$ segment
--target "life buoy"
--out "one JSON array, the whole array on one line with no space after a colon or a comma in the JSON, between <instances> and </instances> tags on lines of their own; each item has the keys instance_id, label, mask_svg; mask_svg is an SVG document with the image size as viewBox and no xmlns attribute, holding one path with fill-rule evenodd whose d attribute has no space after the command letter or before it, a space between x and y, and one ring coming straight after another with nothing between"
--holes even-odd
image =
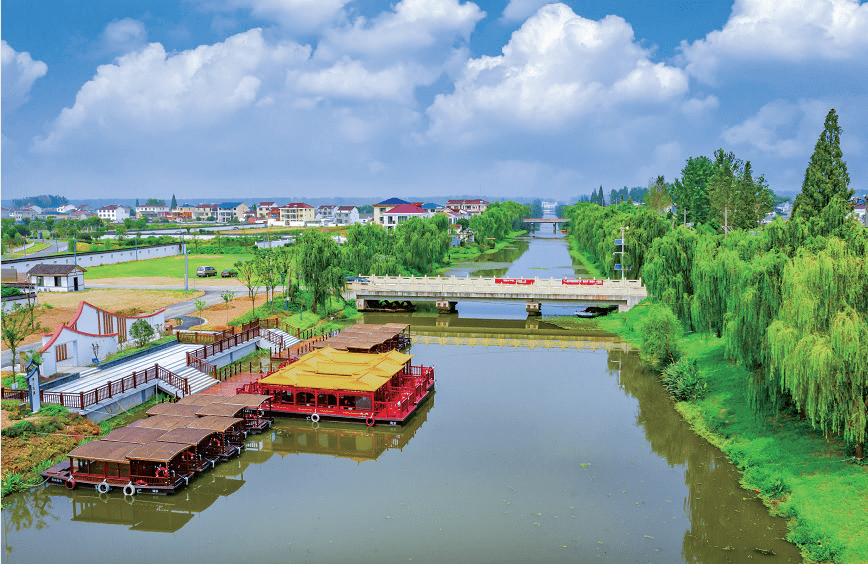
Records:
<instances>
[{"instance_id":1,"label":"life buoy","mask_svg":"<svg viewBox=\"0 0 868 564\"><path fill-rule=\"evenodd\" d=\"M182 456L183 459L186 460L190 461L194 459L195 455L190 451L185 451Z\"/></svg>"},{"instance_id":2,"label":"life buoy","mask_svg":"<svg viewBox=\"0 0 868 564\"><path fill-rule=\"evenodd\" d=\"M367 426L372 427L375 425L375 420L373 416L374 415L371 415L367 417L366 422Z\"/></svg>"},{"instance_id":3,"label":"life buoy","mask_svg":"<svg viewBox=\"0 0 868 564\"><path fill-rule=\"evenodd\" d=\"M139 479L139 480L136 481L136 485L140 486L144 486L148 483L144 480Z\"/></svg>"},{"instance_id":4,"label":"life buoy","mask_svg":"<svg viewBox=\"0 0 868 564\"><path fill-rule=\"evenodd\" d=\"M67 479L65 483L65 487L69 490L71 490L75 489L76 485L76 480L75 482L74 478L71 477Z\"/></svg>"},{"instance_id":5,"label":"life buoy","mask_svg":"<svg viewBox=\"0 0 868 564\"><path fill-rule=\"evenodd\" d=\"M315 413L314 412L311 416L311 421L315 423L318 423L320 419L320 418L319 414Z\"/></svg>"},{"instance_id":6,"label":"life buoy","mask_svg":"<svg viewBox=\"0 0 868 564\"><path fill-rule=\"evenodd\" d=\"M156 469L156 471L155 476L159 478L162 477L164 478L169 476L168 468L161 466Z\"/></svg>"},{"instance_id":7,"label":"life buoy","mask_svg":"<svg viewBox=\"0 0 868 564\"><path fill-rule=\"evenodd\" d=\"M132 482L123 487L123 492L125 496L131 496L135 495L136 491L136 489Z\"/></svg>"},{"instance_id":8,"label":"life buoy","mask_svg":"<svg viewBox=\"0 0 868 564\"><path fill-rule=\"evenodd\" d=\"M219 438L215 437L214 436L209 443L210 446L220 448L222 444Z\"/></svg>"},{"instance_id":9,"label":"life buoy","mask_svg":"<svg viewBox=\"0 0 868 564\"><path fill-rule=\"evenodd\" d=\"M105 481L101 482L103 483L98 484L96 488L99 493L102 494L108 493L111 489L109 484Z\"/></svg>"}]
</instances>

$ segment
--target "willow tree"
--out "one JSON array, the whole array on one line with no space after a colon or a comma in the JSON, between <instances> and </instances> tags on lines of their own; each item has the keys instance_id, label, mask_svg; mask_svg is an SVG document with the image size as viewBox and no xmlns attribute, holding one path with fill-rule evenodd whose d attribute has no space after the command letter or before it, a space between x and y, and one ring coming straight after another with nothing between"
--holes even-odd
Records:
<instances>
[{"instance_id":1,"label":"willow tree","mask_svg":"<svg viewBox=\"0 0 868 564\"><path fill-rule=\"evenodd\" d=\"M651 294L660 301L668 305L678 317L687 327L691 327L690 310L694 292L693 281L694 258L699 237L695 231L684 227L677 227L664 236L654 240L643 270L643 277Z\"/></svg>"},{"instance_id":2,"label":"willow tree","mask_svg":"<svg viewBox=\"0 0 868 564\"><path fill-rule=\"evenodd\" d=\"M312 296L312 309L315 314L318 310L318 305L324 305L328 311L329 297L345 285L345 281L341 267L340 252L337 243L330 237L314 229L306 229L299 240L299 259L298 270L299 276Z\"/></svg>"},{"instance_id":3,"label":"willow tree","mask_svg":"<svg viewBox=\"0 0 868 564\"><path fill-rule=\"evenodd\" d=\"M825 249L817 253L806 253L793 260L785 269L782 305L777 319L769 327L767 337L769 352L767 378L787 393L812 424L827 433L840 433L845 440L854 444L857 459L862 459L868 426L868 296L868 261L864 255L853 254L842 241L830 238Z\"/></svg>"}]
</instances>

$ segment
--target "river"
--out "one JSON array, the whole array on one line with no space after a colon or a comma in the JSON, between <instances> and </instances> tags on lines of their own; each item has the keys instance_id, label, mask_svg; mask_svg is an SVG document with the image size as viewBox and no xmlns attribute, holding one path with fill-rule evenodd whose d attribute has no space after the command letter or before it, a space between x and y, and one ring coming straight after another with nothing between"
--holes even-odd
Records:
<instances>
[{"instance_id":1,"label":"river","mask_svg":"<svg viewBox=\"0 0 868 564\"><path fill-rule=\"evenodd\" d=\"M738 487L739 474L721 453L687 428L654 375L644 372L635 352L614 336L595 332L568 332L527 316L521 307L458 303L458 314L365 314L365 322L408 321L412 324L414 364L435 365L438 391L405 426L369 429L358 425L279 419L268 433L250 438L247 450L238 458L194 480L186 490L169 497L140 495L129 501L120 495L50 486L7 497L3 515L4 562L19 564L59 561L144 563L161 562L472 562L737 563L749 561L802 562L796 547L780 539L787 533L784 520L771 517L753 493ZM509 248L455 269L511 276L577 276L562 238L538 236L519 240ZM776 557L759 554L755 549L776 552Z\"/></svg>"}]
</instances>

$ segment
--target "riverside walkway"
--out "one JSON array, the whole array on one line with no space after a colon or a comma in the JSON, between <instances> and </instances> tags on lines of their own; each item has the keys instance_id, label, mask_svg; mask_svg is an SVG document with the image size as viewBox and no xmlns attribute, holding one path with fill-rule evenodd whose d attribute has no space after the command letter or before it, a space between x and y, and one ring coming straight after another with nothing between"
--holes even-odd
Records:
<instances>
[{"instance_id":1,"label":"riverside walkway","mask_svg":"<svg viewBox=\"0 0 868 564\"><path fill-rule=\"evenodd\" d=\"M355 300L360 311L366 309L370 302L385 300L400 301L434 301L440 309L454 311L457 300L484 301L525 301L528 312L539 312L542 304L585 304L618 306L620 311L626 311L649 295L641 280L540 279L473 277L413 277L367 276L349 282L344 297Z\"/></svg>"}]
</instances>

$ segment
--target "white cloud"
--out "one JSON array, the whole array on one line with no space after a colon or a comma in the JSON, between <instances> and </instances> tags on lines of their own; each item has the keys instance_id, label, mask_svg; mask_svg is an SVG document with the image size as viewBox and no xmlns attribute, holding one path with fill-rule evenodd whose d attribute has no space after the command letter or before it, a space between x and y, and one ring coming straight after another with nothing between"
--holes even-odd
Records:
<instances>
[{"instance_id":1,"label":"white cloud","mask_svg":"<svg viewBox=\"0 0 868 564\"><path fill-rule=\"evenodd\" d=\"M34 61L28 52L17 52L4 40L0 40L0 59L2 59L2 97L2 112L4 116L27 102L32 87L36 80L45 75L47 71L47 65L41 61Z\"/></svg>"},{"instance_id":2,"label":"white cloud","mask_svg":"<svg viewBox=\"0 0 868 564\"><path fill-rule=\"evenodd\" d=\"M308 32L317 30L328 24L343 18L344 14L343 8L351 0L200 0L201 5L219 11L239 9L249 10L253 16L278 23L284 28L298 32Z\"/></svg>"},{"instance_id":3,"label":"white cloud","mask_svg":"<svg viewBox=\"0 0 868 564\"><path fill-rule=\"evenodd\" d=\"M644 185L657 176L662 175L672 181L678 174L683 165L685 157L684 151L681 145L678 141L671 141L659 145L654 148L650 162L640 168L634 177L634 181L640 185Z\"/></svg>"},{"instance_id":4,"label":"white cloud","mask_svg":"<svg viewBox=\"0 0 868 564\"><path fill-rule=\"evenodd\" d=\"M227 38L224 42L168 55L161 44L154 42L141 51L120 57L112 64L98 67L96 75L81 88L72 107L63 109L46 137L37 140L36 147L40 149L53 149L64 138L78 131L130 127L134 129L170 131L218 121L239 110L255 103L264 80L272 80L280 74L279 69L290 64L299 64L309 58L309 49L294 44L266 45L259 28Z\"/></svg>"},{"instance_id":5,"label":"white cloud","mask_svg":"<svg viewBox=\"0 0 868 564\"><path fill-rule=\"evenodd\" d=\"M476 24L485 14L472 2L461 3L456 0L403 0L389 10L370 20L359 16L351 24L326 31L316 55L326 57L350 53L370 56L405 57L410 53L419 56L419 51L432 48L442 55L456 41L467 41Z\"/></svg>"},{"instance_id":6,"label":"white cloud","mask_svg":"<svg viewBox=\"0 0 868 564\"><path fill-rule=\"evenodd\" d=\"M776 100L765 105L755 114L739 124L725 129L722 134L722 138L728 145L736 147L749 147L768 155L788 158L809 155L823 126L824 118L830 107L829 103L821 100L802 100L797 103L784 100Z\"/></svg>"},{"instance_id":7,"label":"white cloud","mask_svg":"<svg viewBox=\"0 0 868 564\"><path fill-rule=\"evenodd\" d=\"M538 9L551 2L549 0L510 0L503 12L502 19L509 21L523 21L538 11Z\"/></svg>"},{"instance_id":8,"label":"white cloud","mask_svg":"<svg viewBox=\"0 0 868 564\"><path fill-rule=\"evenodd\" d=\"M302 92L309 94L317 94L332 97L368 100L373 99L380 99L403 103L409 103L413 97L413 90L417 84L431 83L436 78L435 74L420 66L408 66L400 64L378 71L368 71L360 61L345 59L328 68L312 72L291 72L288 77L288 83Z\"/></svg>"},{"instance_id":9,"label":"white cloud","mask_svg":"<svg viewBox=\"0 0 868 564\"><path fill-rule=\"evenodd\" d=\"M147 32L143 22L129 18L125 18L120 20L109 23L104 30L101 37L101 41L105 50L112 53L125 53L139 49L145 46L147 42Z\"/></svg>"},{"instance_id":10,"label":"white cloud","mask_svg":"<svg viewBox=\"0 0 868 564\"><path fill-rule=\"evenodd\" d=\"M778 62L847 61L863 64L868 56L868 4L853 0L736 0L730 17L722 30L715 30L702 39L689 44L685 41L681 44L682 55L688 72L705 82L714 82L719 74L738 74L740 64Z\"/></svg>"},{"instance_id":11,"label":"white cloud","mask_svg":"<svg viewBox=\"0 0 868 564\"><path fill-rule=\"evenodd\" d=\"M610 15L599 21L585 20L563 4L546 5L515 32L499 57L484 56L467 62L452 94L437 96L428 113L432 123L430 134L436 137L447 135L466 142L479 138L478 127L481 123L508 124L531 130L558 130L576 119L616 108L629 112L648 106L681 99L688 89L687 75L680 69L651 61L649 52L635 42L632 27L620 17Z\"/></svg>"}]
</instances>

